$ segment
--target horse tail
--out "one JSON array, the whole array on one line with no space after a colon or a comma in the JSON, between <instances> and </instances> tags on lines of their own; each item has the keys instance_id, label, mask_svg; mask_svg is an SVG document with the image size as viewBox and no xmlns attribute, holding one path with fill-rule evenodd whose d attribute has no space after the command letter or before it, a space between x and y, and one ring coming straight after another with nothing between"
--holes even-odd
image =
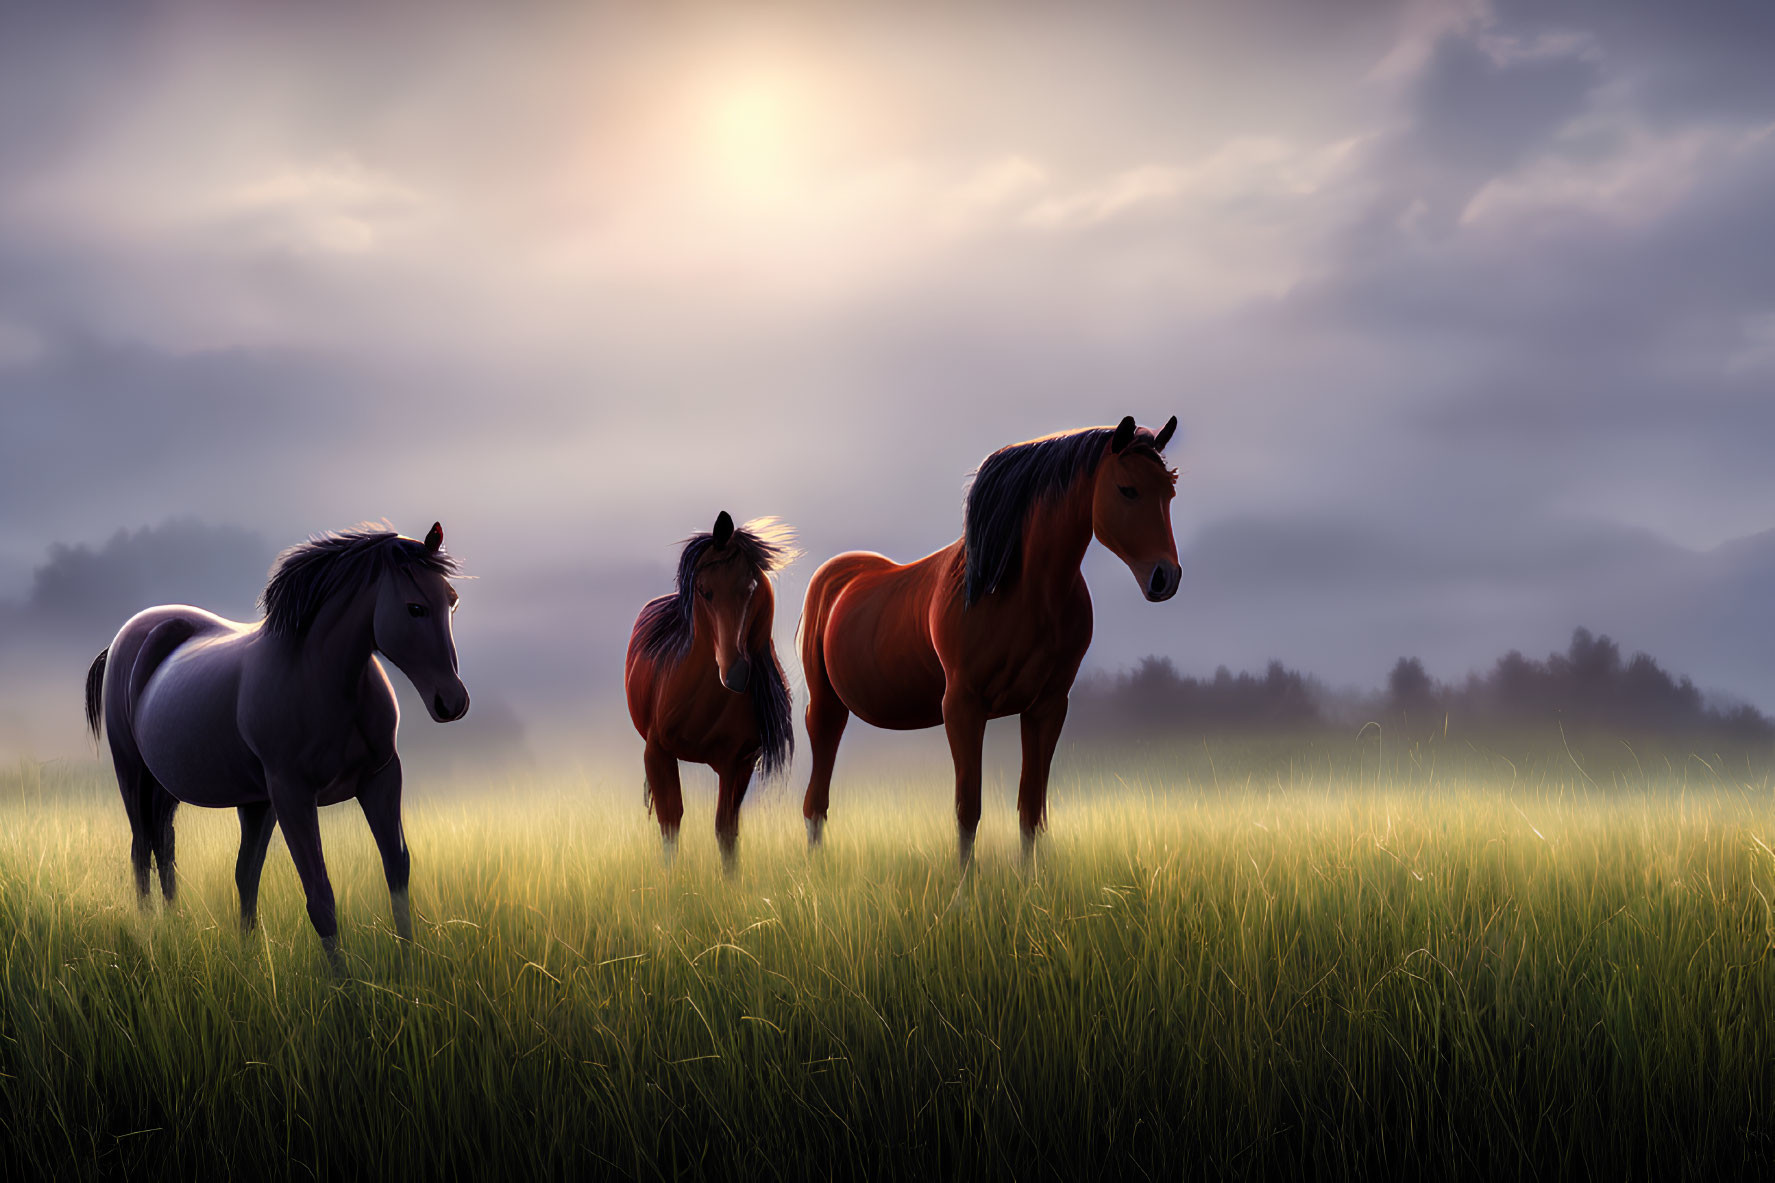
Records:
<instances>
[{"instance_id":1,"label":"horse tail","mask_svg":"<svg viewBox=\"0 0 1775 1183\"><path fill-rule=\"evenodd\" d=\"M102 718L102 705L103 685L108 656L108 648L99 653L90 666L85 679L85 709L86 721L96 743L99 737Z\"/></svg>"}]
</instances>

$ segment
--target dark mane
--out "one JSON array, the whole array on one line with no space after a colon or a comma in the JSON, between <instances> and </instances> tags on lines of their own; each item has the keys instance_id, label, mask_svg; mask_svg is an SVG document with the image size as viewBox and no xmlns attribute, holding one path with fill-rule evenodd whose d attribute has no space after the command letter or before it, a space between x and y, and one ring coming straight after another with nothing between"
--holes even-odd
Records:
<instances>
[{"instance_id":1,"label":"dark mane","mask_svg":"<svg viewBox=\"0 0 1775 1183\"><path fill-rule=\"evenodd\" d=\"M425 543L365 524L347 531L322 533L281 552L274 561L267 584L261 596L265 633L278 637L298 638L311 626L321 607L336 595L353 593L375 582L386 570L414 566L446 576L457 574L458 563L444 551L427 552Z\"/></svg>"},{"instance_id":2,"label":"dark mane","mask_svg":"<svg viewBox=\"0 0 1775 1183\"><path fill-rule=\"evenodd\" d=\"M635 628L641 652L657 664L674 664L686 654L694 637L695 572L713 540L712 534L704 531L685 538L678 561L674 592L650 600L643 608ZM767 644L763 652L747 654L754 667L748 693L754 706L760 735L760 774L767 779L787 769L794 748L790 693L773 645ZM741 557L766 576L779 570L798 557L791 530L773 518L760 518L736 528L728 546L737 548Z\"/></svg>"},{"instance_id":3,"label":"dark mane","mask_svg":"<svg viewBox=\"0 0 1775 1183\"><path fill-rule=\"evenodd\" d=\"M966 566L964 606L970 606L1009 583L1019 573L1023 527L1036 503L1071 486L1078 478L1094 474L1116 429L1089 428L1004 447L991 454L978 468L966 497L964 542ZM1144 454L1160 459L1151 432L1139 429L1123 455Z\"/></svg>"},{"instance_id":4,"label":"dark mane","mask_svg":"<svg viewBox=\"0 0 1775 1183\"><path fill-rule=\"evenodd\" d=\"M753 670L748 690L753 706L759 733L760 752L758 769L762 779L769 780L788 771L792 759L794 743L791 695L773 644L767 643L763 652L751 655Z\"/></svg>"}]
</instances>

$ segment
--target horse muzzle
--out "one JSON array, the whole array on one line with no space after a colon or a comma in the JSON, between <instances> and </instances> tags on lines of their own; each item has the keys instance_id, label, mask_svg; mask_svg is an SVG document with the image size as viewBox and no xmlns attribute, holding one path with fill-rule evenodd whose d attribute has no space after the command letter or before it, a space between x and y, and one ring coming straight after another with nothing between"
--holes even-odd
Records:
<instances>
[{"instance_id":1,"label":"horse muzzle","mask_svg":"<svg viewBox=\"0 0 1775 1183\"><path fill-rule=\"evenodd\" d=\"M1181 582L1181 566L1174 562L1160 561L1153 564L1142 581L1142 590L1146 599L1152 602L1162 602L1169 599L1176 594Z\"/></svg>"},{"instance_id":2,"label":"horse muzzle","mask_svg":"<svg viewBox=\"0 0 1775 1183\"><path fill-rule=\"evenodd\" d=\"M729 690L736 693L744 693L749 684L751 662L747 659L742 657L730 663L721 674L722 683Z\"/></svg>"},{"instance_id":3,"label":"horse muzzle","mask_svg":"<svg viewBox=\"0 0 1775 1183\"><path fill-rule=\"evenodd\" d=\"M434 720L441 722L452 722L462 718L469 710L470 698L466 689L459 686L456 695L447 696L441 691L435 693L429 705L430 712Z\"/></svg>"}]
</instances>

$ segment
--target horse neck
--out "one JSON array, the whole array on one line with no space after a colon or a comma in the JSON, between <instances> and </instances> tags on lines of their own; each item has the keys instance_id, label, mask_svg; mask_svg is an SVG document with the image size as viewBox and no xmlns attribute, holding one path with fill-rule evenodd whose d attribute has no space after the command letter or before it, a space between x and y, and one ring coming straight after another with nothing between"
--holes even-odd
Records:
<instances>
[{"instance_id":1,"label":"horse neck","mask_svg":"<svg viewBox=\"0 0 1775 1183\"><path fill-rule=\"evenodd\" d=\"M1071 485L1056 495L1039 500L1032 508L1023 528L1020 582L1031 587L1065 587L1077 576L1093 535L1092 509L1095 484L1095 472L1081 474Z\"/></svg>"},{"instance_id":2,"label":"horse neck","mask_svg":"<svg viewBox=\"0 0 1775 1183\"><path fill-rule=\"evenodd\" d=\"M366 665L375 649L374 616L376 589L373 585L355 595L338 597L323 605L307 631L298 652L298 661L323 686L348 698L355 696Z\"/></svg>"}]
</instances>

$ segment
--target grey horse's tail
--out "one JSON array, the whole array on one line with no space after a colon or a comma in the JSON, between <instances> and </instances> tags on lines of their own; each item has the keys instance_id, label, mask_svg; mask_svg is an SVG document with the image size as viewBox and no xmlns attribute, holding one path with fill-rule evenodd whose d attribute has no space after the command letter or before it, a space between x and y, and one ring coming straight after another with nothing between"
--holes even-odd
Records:
<instances>
[{"instance_id":1,"label":"grey horse's tail","mask_svg":"<svg viewBox=\"0 0 1775 1183\"><path fill-rule=\"evenodd\" d=\"M99 737L102 714L102 695L104 676L108 655L108 648L99 653L90 666L85 681L85 711L87 723L96 742Z\"/></svg>"}]
</instances>

